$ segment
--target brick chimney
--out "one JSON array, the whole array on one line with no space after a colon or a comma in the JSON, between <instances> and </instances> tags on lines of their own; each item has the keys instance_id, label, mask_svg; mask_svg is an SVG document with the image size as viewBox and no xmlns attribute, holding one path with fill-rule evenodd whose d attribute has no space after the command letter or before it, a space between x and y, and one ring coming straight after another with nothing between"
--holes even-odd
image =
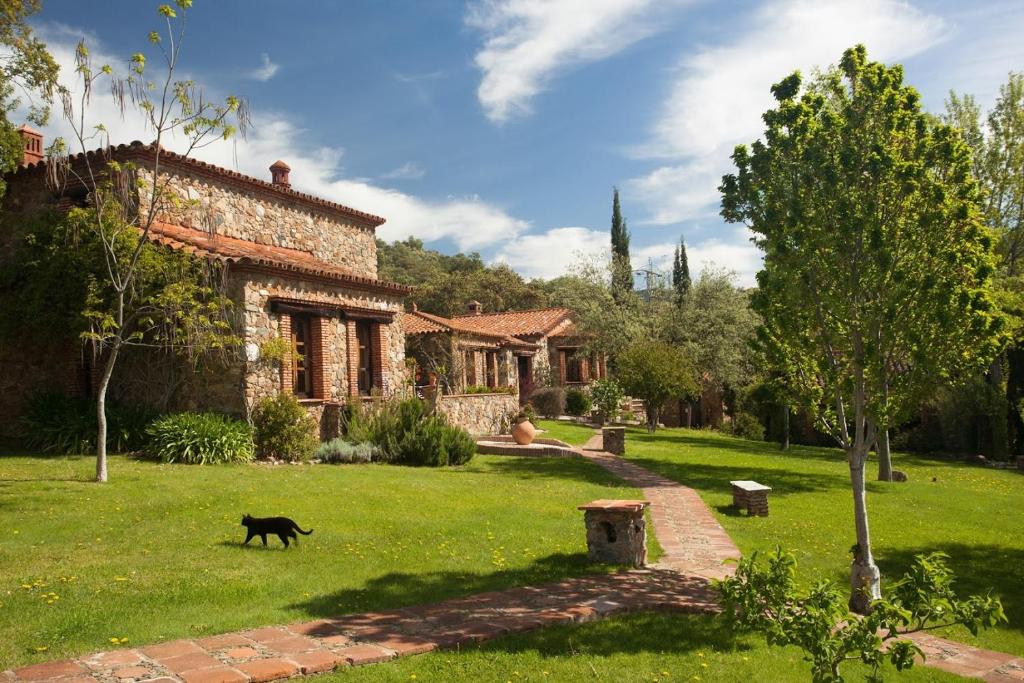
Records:
<instances>
[{"instance_id":1,"label":"brick chimney","mask_svg":"<svg viewBox=\"0 0 1024 683\"><path fill-rule=\"evenodd\" d=\"M270 170L272 174L272 184L286 188L290 188L289 175L290 167L284 162L279 160L270 166Z\"/></svg>"},{"instance_id":2,"label":"brick chimney","mask_svg":"<svg viewBox=\"0 0 1024 683\"><path fill-rule=\"evenodd\" d=\"M467 310L468 314L473 315L480 316L483 312L483 305L478 301L474 300L467 303Z\"/></svg>"},{"instance_id":3,"label":"brick chimney","mask_svg":"<svg viewBox=\"0 0 1024 683\"><path fill-rule=\"evenodd\" d=\"M23 125L17 129L23 140L24 144L23 158L21 163L25 165L38 162L44 160L43 141L43 134L26 125Z\"/></svg>"}]
</instances>

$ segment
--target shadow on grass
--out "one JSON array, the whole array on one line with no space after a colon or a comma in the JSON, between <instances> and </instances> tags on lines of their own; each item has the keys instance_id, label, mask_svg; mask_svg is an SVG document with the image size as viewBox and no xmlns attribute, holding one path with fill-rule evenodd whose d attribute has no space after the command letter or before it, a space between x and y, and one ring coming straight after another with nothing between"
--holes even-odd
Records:
<instances>
[{"instance_id":1,"label":"shadow on grass","mask_svg":"<svg viewBox=\"0 0 1024 683\"><path fill-rule=\"evenodd\" d=\"M562 625L545 628L522 635L503 637L479 646L482 651L500 651L514 654L519 653L534 652L544 657L565 657L568 653L599 657L623 653L650 652L660 654L681 654L698 651L750 651L752 645L737 639L737 629L723 617L658 613L641 613L580 625Z\"/></svg>"},{"instance_id":2,"label":"shadow on grass","mask_svg":"<svg viewBox=\"0 0 1024 683\"><path fill-rule=\"evenodd\" d=\"M796 472L779 467L759 467L743 463L712 465L639 457L629 457L630 461L684 485L703 491L722 493L731 493L730 480L754 480L772 488L770 498L795 493L836 490L849 488L848 477L841 472L836 474Z\"/></svg>"},{"instance_id":3,"label":"shadow on grass","mask_svg":"<svg viewBox=\"0 0 1024 683\"><path fill-rule=\"evenodd\" d=\"M577 457L491 456L495 458L488 463L488 470L461 470L467 474L485 474L496 472L502 475L524 479L564 479L601 486L625 486L624 482L597 465Z\"/></svg>"},{"instance_id":4,"label":"shadow on grass","mask_svg":"<svg viewBox=\"0 0 1024 683\"><path fill-rule=\"evenodd\" d=\"M585 553L556 553L537 560L525 568L483 574L457 571L443 571L424 573L392 572L369 580L359 589L345 589L332 593L317 596L288 606L313 616L326 618L379 609L391 609L433 603L457 597L512 587L550 583L570 577L596 573L607 567L589 562Z\"/></svg>"},{"instance_id":5,"label":"shadow on grass","mask_svg":"<svg viewBox=\"0 0 1024 683\"><path fill-rule=\"evenodd\" d=\"M967 545L960 543L946 543L927 547L899 549L882 548L876 551L876 560L883 574L883 591L887 580L891 582L902 576L912 564L916 555L940 551L949 555L948 563L955 576L954 590L962 597L975 594L985 594L990 591L1001 598L1009 623L1003 627L1024 633L1024 549L990 545Z\"/></svg>"}]
</instances>

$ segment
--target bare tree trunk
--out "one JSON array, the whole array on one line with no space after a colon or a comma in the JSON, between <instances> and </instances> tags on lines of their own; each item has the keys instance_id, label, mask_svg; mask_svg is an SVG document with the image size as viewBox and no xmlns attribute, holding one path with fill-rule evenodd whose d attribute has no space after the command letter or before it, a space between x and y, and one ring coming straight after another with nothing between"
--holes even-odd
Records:
<instances>
[{"instance_id":1,"label":"bare tree trunk","mask_svg":"<svg viewBox=\"0 0 1024 683\"><path fill-rule=\"evenodd\" d=\"M857 543L851 568L851 594L849 605L851 611L860 614L867 614L870 610L870 605L872 601L881 597L880 586L880 572L874 561L871 549L866 500L865 477L868 443L851 446L848 450L848 457L851 479L854 507L856 534Z\"/></svg>"},{"instance_id":2,"label":"bare tree trunk","mask_svg":"<svg viewBox=\"0 0 1024 683\"><path fill-rule=\"evenodd\" d=\"M654 406L646 406L647 422L647 429L649 433L654 433L656 430L658 422L658 408Z\"/></svg>"},{"instance_id":3,"label":"bare tree trunk","mask_svg":"<svg viewBox=\"0 0 1024 683\"><path fill-rule=\"evenodd\" d=\"M892 468L889 437L889 430L884 430L878 435L876 443L876 451L879 459L878 472L878 481L892 482Z\"/></svg>"},{"instance_id":4,"label":"bare tree trunk","mask_svg":"<svg viewBox=\"0 0 1024 683\"><path fill-rule=\"evenodd\" d=\"M107 456L107 421L105 409L106 398L113 370L115 366L120 346L115 342L105 363L97 391L97 419L98 423L97 442L96 481L101 483L108 481Z\"/></svg>"},{"instance_id":5,"label":"bare tree trunk","mask_svg":"<svg viewBox=\"0 0 1024 683\"><path fill-rule=\"evenodd\" d=\"M787 404L783 409L783 433L780 445L780 449L784 451L788 450L790 443L790 408Z\"/></svg>"}]
</instances>

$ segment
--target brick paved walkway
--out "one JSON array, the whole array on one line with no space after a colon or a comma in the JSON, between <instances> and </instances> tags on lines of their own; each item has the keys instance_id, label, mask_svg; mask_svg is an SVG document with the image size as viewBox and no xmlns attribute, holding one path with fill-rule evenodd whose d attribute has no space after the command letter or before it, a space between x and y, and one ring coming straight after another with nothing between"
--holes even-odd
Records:
<instances>
[{"instance_id":1,"label":"brick paved walkway","mask_svg":"<svg viewBox=\"0 0 1024 683\"><path fill-rule=\"evenodd\" d=\"M577 452L640 489L652 503L651 514L655 533L665 552L659 564L650 568L566 580L558 583L496 591L429 605L263 628L191 640L172 641L139 648L125 648L69 660L39 664L0 673L0 683L258 683L385 661L398 657L482 642L499 636L536 629L552 624L582 622L632 611L668 610L695 613L714 613L718 608L708 580L727 573L726 559L739 557L738 549L693 490L600 450L597 436ZM927 635L913 637L927 654L926 665L996 683L1024 682L1024 661L1005 654L982 650Z\"/></svg>"}]
</instances>

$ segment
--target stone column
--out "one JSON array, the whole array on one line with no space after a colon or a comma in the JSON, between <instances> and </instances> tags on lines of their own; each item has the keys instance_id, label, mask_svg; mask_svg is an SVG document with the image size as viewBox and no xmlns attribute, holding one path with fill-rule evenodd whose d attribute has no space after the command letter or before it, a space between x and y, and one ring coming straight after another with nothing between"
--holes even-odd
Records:
<instances>
[{"instance_id":1,"label":"stone column","mask_svg":"<svg viewBox=\"0 0 1024 683\"><path fill-rule=\"evenodd\" d=\"M645 520L643 510L651 503L641 500L598 500L577 508L585 512L584 518L588 545L588 557L591 561L639 567L644 566L647 558Z\"/></svg>"},{"instance_id":2,"label":"stone column","mask_svg":"<svg viewBox=\"0 0 1024 683\"><path fill-rule=\"evenodd\" d=\"M603 441L602 450L617 455L623 455L625 452L625 427L602 427L602 437Z\"/></svg>"}]
</instances>

